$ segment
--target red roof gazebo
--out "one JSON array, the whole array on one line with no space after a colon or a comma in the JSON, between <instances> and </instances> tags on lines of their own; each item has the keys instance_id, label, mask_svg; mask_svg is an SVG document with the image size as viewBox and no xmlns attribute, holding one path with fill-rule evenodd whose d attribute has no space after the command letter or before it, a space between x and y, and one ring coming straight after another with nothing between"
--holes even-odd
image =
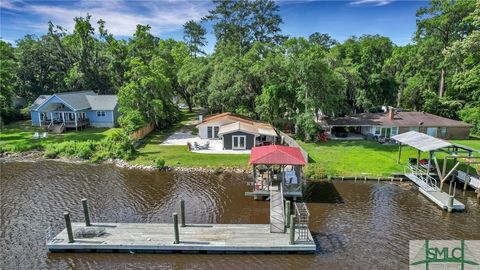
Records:
<instances>
[{"instance_id":1,"label":"red roof gazebo","mask_svg":"<svg viewBox=\"0 0 480 270\"><path fill-rule=\"evenodd\" d=\"M250 165L256 164L269 165L296 165L303 166L307 164L299 148L279 145L270 145L268 146L264 146L256 147L252 148L250 157L249 162Z\"/></svg>"}]
</instances>

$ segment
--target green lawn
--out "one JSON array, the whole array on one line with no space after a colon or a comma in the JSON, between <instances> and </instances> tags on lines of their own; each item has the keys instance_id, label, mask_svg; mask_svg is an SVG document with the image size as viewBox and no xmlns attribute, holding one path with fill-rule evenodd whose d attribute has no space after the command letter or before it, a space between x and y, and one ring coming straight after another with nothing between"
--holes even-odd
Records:
<instances>
[{"instance_id":1,"label":"green lawn","mask_svg":"<svg viewBox=\"0 0 480 270\"><path fill-rule=\"evenodd\" d=\"M79 141L94 140L96 141L104 138L114 133L118 128L91 128L80 131L69 131L62 134L48 134L46 139L38 138L40 139L33 139L34 132L37 132L41 135L44 131L38 127L32 127L30 121L20 121L5 126L0 133L0 151L18 152L31 150L32 149L43 148L43 146L47 144L68 141Z\"/></svg>"},{"instance_id":2,"label":"green lawn","mask_svg":"<svg viewBox=\"0 0 480 270\"><path fill-rule=\"evenodd\" d=\"M401 164L397 164L398 150L398 146L392 145L382 145L376 142L370 141L329 141L325 143L299 143L309 153L310 161L307 170L307 175L315 176L319 178L329 176L361 176L365 175L372 176L388 176L393 172L403 172L404 165L408 162L408 157L416 157L417 154L416 149L409 147L402 147L402 153ZM477 149L480 149L480 140L454 140L453 142ZM428 153L422 153L422 158L428 158ZM443 154L438 154L436 158L442 158Z\"/></svg>"},{"instance_id":3,"label":"green lawn","mask_svg":"<svg viewBox=\"0 0 480 270\"><path fill-rule=\"evenodd\" d=\"M174 126L164 130L159 131L159 130L154 131L145 138L145 144L139 148L136 158L130 162L131 164L146 165L155 165L154 161L159 158L164 158L166 166L208 168L248 168L249 154L202 154L189 152L186 146L170 146L160 145L167 137L177 130L193 130L194 126L187 123L197 117L197 112L190 113L186 112L182 112L182 120Z\"/></svg>"}]
</instances>

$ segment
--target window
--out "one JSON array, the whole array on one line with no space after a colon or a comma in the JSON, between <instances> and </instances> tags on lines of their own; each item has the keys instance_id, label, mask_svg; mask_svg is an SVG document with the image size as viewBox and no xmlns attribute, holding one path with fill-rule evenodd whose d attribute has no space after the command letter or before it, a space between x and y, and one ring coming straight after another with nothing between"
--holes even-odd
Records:
<instances>
[{"instance_id":1,"label":"window","mask_svg":"<svg viewBox=\"0 0 480 270\"><path fill-rule=\"evenodd\" d=\"M213 127L209 126L207 128L207 138L212 138L213 137L212 134L212 128Z\"/></svg>"},{"instance_id":2,"label":"window","mask_svg":"<svg viewBox=\"0 0 480 270\"><path fill-rule=\"evenodd\" d=\"M435 137L437 136L437 128L435 127L431 127L427 128L427 135L429 135Z\"/></svg>"},{"instance_id":3,"label":"window","mask_svg":"<svg viewBox=\"0 0 480 270\"><path fill-rule=\"evenodd\" d=\"M397 135L398 133L398 127L392 127L391 130L391 135Z\"/></svg>"},{"instance_id":4,"label":"window","mask_svg":"<svg viewBox=\"0 0 480 270\"><path fill-rule=\"evenodd\" d=\"M375 134L376 135L380 135L381 133L381 128L379 127L375 127L374 135Z\"/></svg>"},{"instance_id":5,"label":"window","mask_svg":"<svg viewBox=\"0 0 480 270\"><path fill-rule=\"evenodd\" d=\"M97 111L97 117L105 117L106 114L105 111Z\"/></svg>"},{"instance_id":6,"label":"window","mask_svg":"<svg viewBox=\"0 0 480 270\"><path fill-rule=\"evenodd\" d=\"M441 127L440 130L440 136L442 137L446 137L447 135L447 128L445 127Z\"/></svg>"},{"instance_id":7,"label":"window","mask_svg":"<svg viewBox=\"0 0 480 270\"><path fill-rule=\"evenodd\" d=\"M419 127L410 127L409 130L411 131L415 131L419 132Z\"/></svg>"},{"instance_id":8,"label":"window","mask_svg":"<svg viewBox=\"0 0 480 270\"><path fill-rule=\"evenodd\" d=\"M219 128L219 126L215 126L214 129L214 138L218 138Z\"/></svg>"}]
</instances>

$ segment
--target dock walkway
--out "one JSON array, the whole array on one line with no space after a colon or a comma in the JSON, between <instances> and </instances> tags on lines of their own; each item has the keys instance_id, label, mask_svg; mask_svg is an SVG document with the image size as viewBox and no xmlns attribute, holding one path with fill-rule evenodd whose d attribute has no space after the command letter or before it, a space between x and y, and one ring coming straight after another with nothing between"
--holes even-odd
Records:
<instances>
[{"instance_id":1,"label":"dock walkway","mask_svg":"<svg viewBox=\"0 0 480 270\"><path fill-rule=\"evenodd\" d=\"M270 233L270 225L266 224L194 224L179 228L180 242L174 245L173 224L138 223L95 223L86 228L85 223L72 223L73 233L83 230L104 231L100 234L87 238L76 237L74 243L68 243L68 235L66 229L53 238L47 241L47 249L52 252L69 252L73 251L84 252L143 252L158 253L181 252L187 253L196 252L220 253L225 252L239 253L260 252L274 252L313 253L316 249L314 241L289 244L289 234L283 233Z\"/></svg>"},{"instance_id":2,"label":"dock walkway","mask_svg":"<svg viewBox=\"0 0 480 270\"><path fill-rule=\"evenodd\" d=\"M419 186L419 191L423 194L429 199L443 209L446 210L448 209L448 205L449 195L441 190L437 187L433 187L421 179L416 175L412 173L405 173L405 176L417 185ZM463 211L465 208L464 204L455 199L454 198L453 205L453 210L459 211Z\"/></svg>"},{"instance_id":3,"label":"dock walkway","mask_svg":"<svg viewBox=\"0 0 480 270\"><path fill-rule=\"evenodd\" d=\"M283 195L280 189L276 186L270 186L270 232L275 233L285 233L285 222L284 203L283 205L284 200Z\"/></svg>"}]
</instances>

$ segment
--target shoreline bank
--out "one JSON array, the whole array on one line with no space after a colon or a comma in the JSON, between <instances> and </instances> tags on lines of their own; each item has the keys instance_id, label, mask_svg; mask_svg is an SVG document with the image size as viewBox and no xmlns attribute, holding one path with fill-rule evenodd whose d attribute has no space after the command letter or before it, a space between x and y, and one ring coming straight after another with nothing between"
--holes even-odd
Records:
<instances>
[{"instance_id":1,"label":"shoreline bank","mask_svg":"<svg viewBox=\"0 0 480 270\"><path fill-rule=\"evenodd\" d=\"M94 163L89 160L75 158L61 157L54 159L50 159L43 156L44 152L39 150L30 151L15 153L0 153L0 163L13 162L26 162L47 161L51 161L82 164L113 164L119 168L143 170L148 171L168 171L191 172L198 172L218 174L223 172L236 173L248 173L252 170L239 168L217 167L208 168L198 167L177 167L165 166L164 168L160 169L154 166L146 165L132 164L127 161L119 159L110 159Z\"/></svg>"}]
</instances>

